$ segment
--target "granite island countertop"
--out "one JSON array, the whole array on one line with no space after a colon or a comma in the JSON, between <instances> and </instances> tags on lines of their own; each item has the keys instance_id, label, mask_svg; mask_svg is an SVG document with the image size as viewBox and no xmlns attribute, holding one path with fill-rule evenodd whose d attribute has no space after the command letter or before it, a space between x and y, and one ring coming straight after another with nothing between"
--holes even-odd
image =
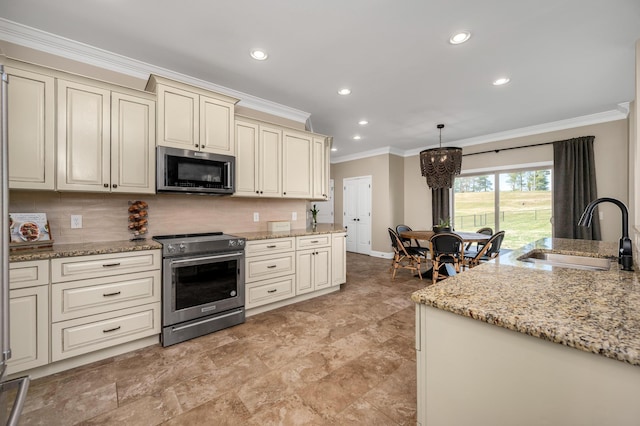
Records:
<instances>
[{"instance_id":1,"label":"granite island countertop","mask_svg":"<svg viewBox=\"0 0 640 426\"><path fill-rule=\"evenodd\" d=\"M129 252L145 250L162 249L162 245L159 243L150 239L135 241L124 240L122 241L114 241L83 243L61 244L54 244L51 248L28 250L15 250L10 252L9 261L14 262L52 259L57 258L92 255Z\"/></svg>"},{"instance_id":2,"label":"granite island countertop","mask_svg":"<svg viewBox=\"0 0 640 426\"><path fill-rule=\"evenodd\" d=\"M496 259L412 293L412 301L423 304L581 350L598 354L640 367L640 273L636 272L621 271L614 261L609 271L595 271L571 269L523 262L517 258L533 250L566 254L574 254L595 257L615 257L619 243L561 239L544 239L502 255Z\"/></svg>"}]
</instances>

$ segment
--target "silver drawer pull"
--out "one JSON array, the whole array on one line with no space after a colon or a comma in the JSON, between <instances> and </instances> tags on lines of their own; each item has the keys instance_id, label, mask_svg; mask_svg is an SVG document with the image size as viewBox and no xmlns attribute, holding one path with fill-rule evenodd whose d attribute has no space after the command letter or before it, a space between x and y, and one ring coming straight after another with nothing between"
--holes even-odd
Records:
<instances>
[{"instance_id":1,"label":"silver drawer pull","mask_svg":"<svg viewBox=\"0 0 640 426\"><path fill-rule=\"evenodd\" d=\"M103 330L103 333L107 333L119 330L121 327L122 326L118 326L116 327L111 329Z\"/></svg>"},{"instance_id":2,"label":"silver drawer pull","mask_svg":"<svg viewBox=\"0 0 640 426\"><path fill-rule=\"evenodd\" d=\"M274 245L268 245L267 248L275 248L278 246Z\"/></svg>"},{"instance_id":3,"label":"silver drawer pull","mask_svg":"<svg viewBox=\"0 0 640 426\"><path fill-rule=\"evenodd\" d=\"M268 290L267 293L273 293L277 292L277 289L271 289L273 290Z\"/></svg>"},{"instance_id":4,"label":"silver drawer pull","mask_svg":"<svg viewBox=\"0 0 640 426\"><path fill-rule=\"evenodd\" d=\"M120 264L120 262L116 262L118 263L104 264L101 266L105 267L110 267L119 266Z\"/></svg>"},{"instance_id":5,"label":"silver drawer pull","mask_svg":"<svg viewBox=\"0 0 640 426\"><path fill-rule=\"evenodd\" d=\"M118 292L109 293L105 293L104 292L103 297L107 297L119 295L121 294L121 291L116 291Z\"/></svg>"},{"instance_id":6,"label":"silver drawer pull","mask_svg":"<svg viewBox=\"0 0 640 426\"><path fill-rule=\"evenodd\" d=\"M267 266L267 268L272 269L272 268L276 268L278 266L276 265L271 265Z\"/></svg>"}]
</instances>

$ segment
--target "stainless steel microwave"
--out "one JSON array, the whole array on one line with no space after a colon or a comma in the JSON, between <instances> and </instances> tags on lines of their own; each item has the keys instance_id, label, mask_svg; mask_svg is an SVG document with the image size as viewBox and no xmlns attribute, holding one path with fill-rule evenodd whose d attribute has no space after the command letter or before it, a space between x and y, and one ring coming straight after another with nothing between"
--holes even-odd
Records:
<instances>
[{"instance_id":1,"label":"stainless steel microwave","mask_svg":"<svg viewBox=\"0 0 640 426\"><path fill-rule=\"evenodd\" d=\"M234 193L235 158L231 156L208 153L190 150L165 147L157 147L157 193L192 193L221 195Z\"/></svg>"}]
</instances>

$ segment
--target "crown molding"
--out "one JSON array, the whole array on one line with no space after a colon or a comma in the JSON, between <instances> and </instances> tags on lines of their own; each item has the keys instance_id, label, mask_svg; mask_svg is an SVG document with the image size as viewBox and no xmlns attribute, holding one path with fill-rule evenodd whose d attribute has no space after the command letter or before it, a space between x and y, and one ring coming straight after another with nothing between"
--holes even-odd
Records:
<instances>
[{"instance_id":1,"label":"crown molding","mask_svg":"<svg viewBox=\"0 0 640 426\"><path fill-rule=\"evenodd\" d=\"M625 119L628 117L629 109L629 102L625 102L617 105L616 109L588 115L536 125L522 128L499 132L477 137L464 139L447 143L446 146L453 146L462 147L475 145L528 136L597 124ZM419 154L425 148L406 150L403 156L407 157Z\"/></svg>"},{"instance_id":2,"label":"crown molding","mask_svg":"<svg viewBox=\"0 0 640 426\"><path fill-rule=\"evenodd\" d=\"M0 39L12 43L109 70L142 79L148 79L151 74L155 74L240 99L239 105L298 122L305 123L310 116L310 113L270 101L177 72L133 59L86 44L62 37L4 19L0 17Z\"/></svg>"},{"instance_id":3,"label":"crown molding","mask_svg":"<svg viewBox=\"0 0 640 426\"><path fill-rule=\"evenodd\" d=\"M391 154L403 157L405 156L405 151L398 149L394 147L387 146L382 148L366 151L348 155L337 157L332 157L330 161L332 165L334 164L368 158L380 155Z\"/></svg>"}]
</instances>

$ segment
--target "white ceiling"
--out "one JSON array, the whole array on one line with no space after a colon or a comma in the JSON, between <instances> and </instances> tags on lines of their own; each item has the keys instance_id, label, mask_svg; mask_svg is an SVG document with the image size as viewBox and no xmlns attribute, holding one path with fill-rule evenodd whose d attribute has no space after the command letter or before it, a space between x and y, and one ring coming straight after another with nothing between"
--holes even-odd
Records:
<instances>
[{"instance_id":1,"label":"white ceiling","mask_svg":"<svg viewBox=\"0 0 640 426\"><path fill-rule=\"evenodd\" d=\"M444 123L443 145L479 140L482 136L615 110L634 98L635 41L640 39L640 0L544 0L530 1L498 0L195 0L184 2L161 0L3 0L0 4L0 18L43 31L309 113L314 131L335 137L333 159L389 147L397 153L431 147L438 143L437 123ZM448 44L449 37L460 28L472 31L469 42L456 46ZM261 47L269 53L268 61L258 62L248 56L251 48ZM494 87L492 80L505 75L512 79L506 86ZM347 86L353 93L345 97L337 95L337 89ZM371 123L364 128L356 124L363 117ZM363 136L358 142L351 139L356 133Z\"/></svg>"}]
</instances>

